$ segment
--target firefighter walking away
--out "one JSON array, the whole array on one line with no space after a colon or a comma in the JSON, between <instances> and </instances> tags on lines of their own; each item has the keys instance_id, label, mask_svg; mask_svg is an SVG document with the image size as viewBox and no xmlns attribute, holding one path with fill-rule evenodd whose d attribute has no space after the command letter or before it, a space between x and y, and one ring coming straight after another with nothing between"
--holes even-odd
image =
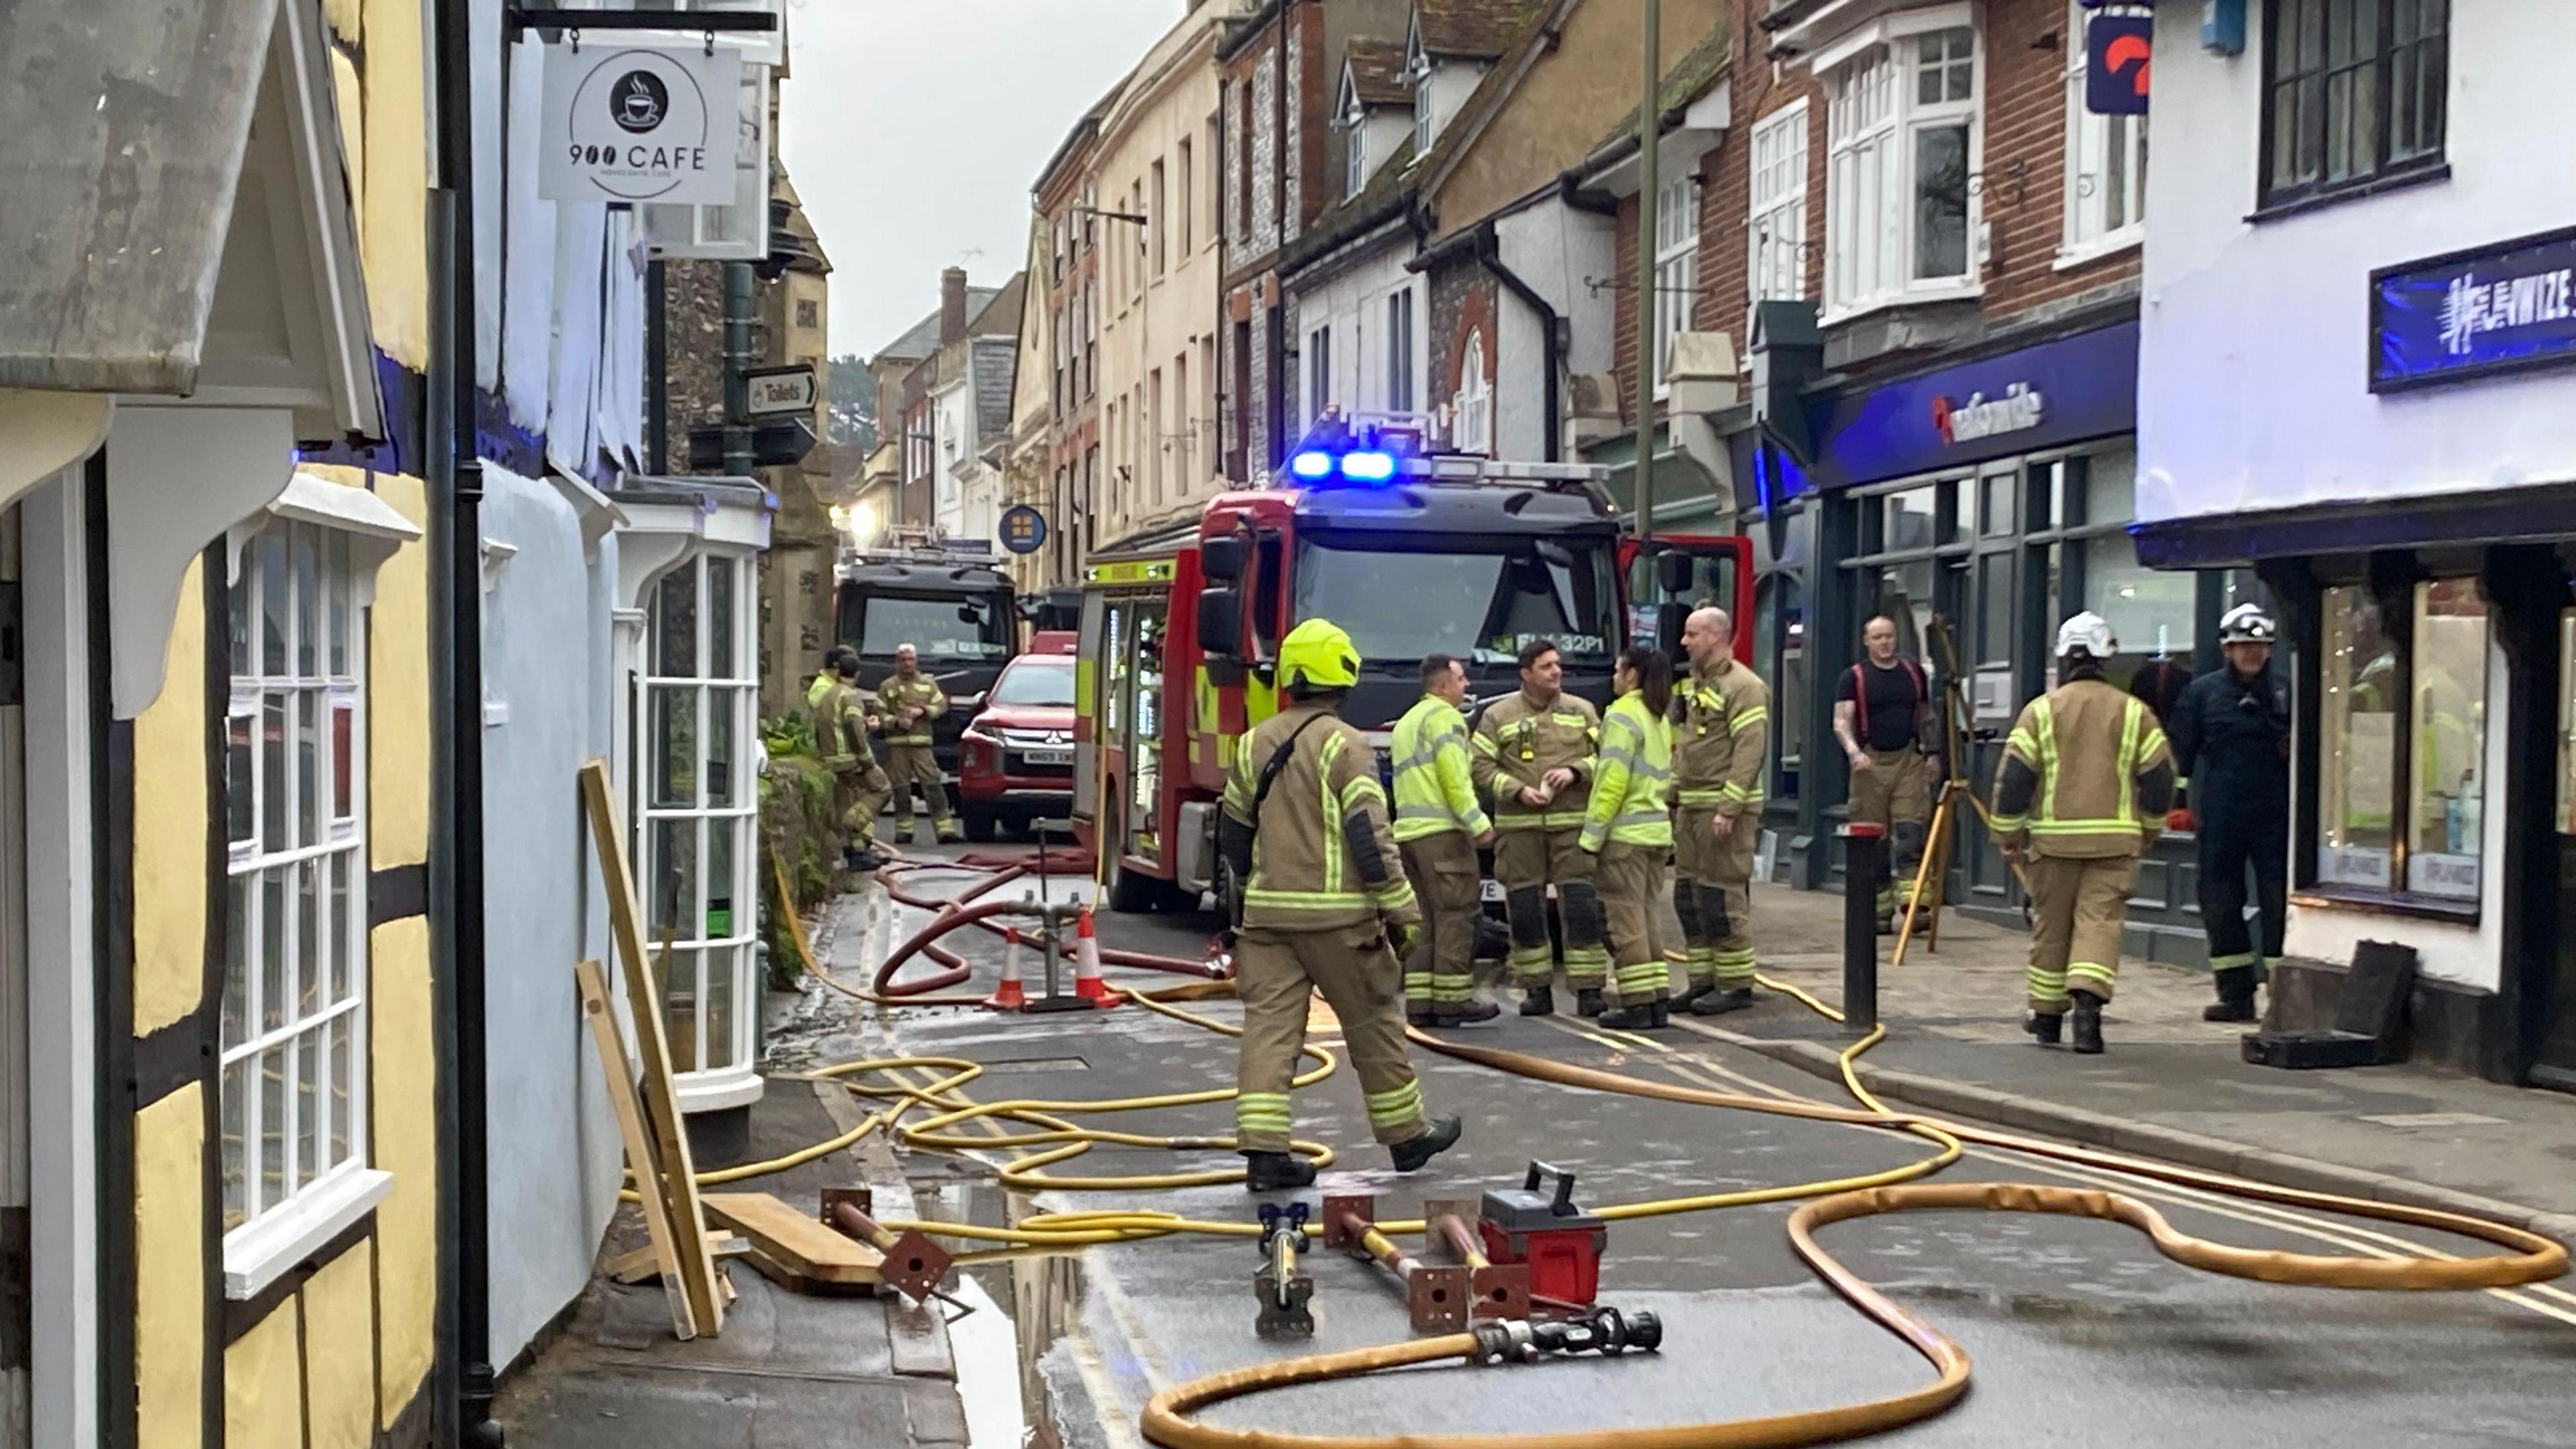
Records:
<instances>
[{"instance_id":1,"label":"firefighter walking away","mask_svg":"<svg viewBox=\"0 0 2576 1449\"><path fill-rule=\"evenodd\" d=\"M1359 675L1357 650L1343 629L1313 618L1294 628L1280 644L1275 676L1292 702L1244 738L1227 783L1218 842L1242 887L1235 933L1236 982L1244 1013L1240 1046L1236 1144L1247 1160L1247 1187L1258 1193L1311 1184L1315 1168L1291 1154L1291 1086L1312 992L1320 991L1340 1022L1375 1139L1389 1147L1398 1172L1413 1172L1459 1139L1460 1123L1453 1115L1428 1121L1404 1041L1400 961L1420 945L1422 913L1399 862L1372 747L1337 713Z\"/></svg>"},{"instance_id":2,"label":"firefighter walking away","mask_svg":"<svg viewBox=\"0 0 2576 1449\"><path fill-rule=\"evenodd\" d=\"M2029 1008L2026 1029L2045 1046L2059 1043L2071 1009L2073 1051L2102 1052L2101 1011L2114 992L2127 902L2142 853L2159 834L2173 798L2175 774L2164 735L2148 705L2106 681L2103 668L2118 650L2111 628L2099 615L2086 610L2064 621L2056 643L2061 686L2026 705L2010 733L1995 789L1992 825L2003 852L2024 867L2034 915L2028 974Z\"/></svg>"}]
</instances>

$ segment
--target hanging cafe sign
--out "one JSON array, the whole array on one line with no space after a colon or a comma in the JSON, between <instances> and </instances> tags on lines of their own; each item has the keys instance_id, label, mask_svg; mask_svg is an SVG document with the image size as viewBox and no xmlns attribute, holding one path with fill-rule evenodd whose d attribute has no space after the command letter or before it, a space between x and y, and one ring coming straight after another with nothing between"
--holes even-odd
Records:
<instances>
[{"instance_id":1,"label":"hanging cafe sign","mask_svg":"<svg viewBox=\"0 0 2576 1449\"><path fill-rule=\"evenodd\" d=\"M2370 391L2386 393L2501 373L2576 362L2576 229L2565 229L2383 268L2371 273Z\"/></svg>"},{"instance_id":2,"label":"hanging cafe sign","mask_svg":"<svg viewBox=\"0 0 2576 1449\"><path fill-rule=\"evenodd\" d=\"M568 32L566 42L547 46L545 57L540 195L554 201L720 205L732 202L737 182L734 141L741 103L740 54L710 42L690 47L582 44L577 32Z\"/></svg>"}]
</instances>

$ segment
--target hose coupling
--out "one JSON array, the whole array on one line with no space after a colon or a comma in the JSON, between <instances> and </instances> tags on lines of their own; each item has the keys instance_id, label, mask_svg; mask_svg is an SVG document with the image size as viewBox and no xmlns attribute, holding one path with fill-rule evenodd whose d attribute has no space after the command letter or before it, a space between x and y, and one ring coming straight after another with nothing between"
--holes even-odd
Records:
<instances>
[{"instance_id":1,"label":"hose coupling","mask_svg":"<svg viewBox=\"0 0 2576 1449\"><path fill-rule=\"evenodd\" d=\"M1628 1315L1606 1305L1584 1315L1549 1321L1502 1320L1479 1323L1471 1330L1478 1340L1477 1363L1534 1362L1546 1356L1596 1352L1608 1358L1632 1349L1647 1352L1659 1350L1663 1334L1658 1316L1648 1311Z\"/></svg>"}]
</instances>

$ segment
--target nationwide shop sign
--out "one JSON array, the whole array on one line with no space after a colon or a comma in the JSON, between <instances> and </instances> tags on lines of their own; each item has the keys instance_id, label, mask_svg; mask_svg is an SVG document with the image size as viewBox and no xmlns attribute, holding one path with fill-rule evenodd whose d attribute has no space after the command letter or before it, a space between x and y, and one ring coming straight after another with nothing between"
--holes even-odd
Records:
<instances>
[{"instance_id":1,"label":"nationwide shop sign","mask_svg":"<svg viewBox=\"0 0 2576 1449\"><path fill-rule=\"evenodd\" d=\"M741 53L724 47L581 46L567 43L548 46L545 59L540 195L554 201L721 205L733 199L736 182L734 140L741 100Z\"/></svg>"},{"instance_id":2,"label":"nationwide shop sign","mask_svg":"<svg viewBox=\"0 0 2576 1449\"><path fill-rule=\"evenodd\" d=\"M1844 393L1810 409L1811 435L1819 439L1818 455L1804 470L1817 487L1832 489L1898 478L2134 431L2139 323L2129 321L1979 360Z\"/></svg>"},{"instance_id":3,"label":"nationwide shop sign","mask_svg":"<svg viewBox=\"0 0 2576 1449\"><path fill-rule=\"evenodd\" d=\"M2381 393L2576 361L2576 229L2566 229L2380 269L2371 274L2371 328L2370 391Z\"/></svg>"}]
</instances>

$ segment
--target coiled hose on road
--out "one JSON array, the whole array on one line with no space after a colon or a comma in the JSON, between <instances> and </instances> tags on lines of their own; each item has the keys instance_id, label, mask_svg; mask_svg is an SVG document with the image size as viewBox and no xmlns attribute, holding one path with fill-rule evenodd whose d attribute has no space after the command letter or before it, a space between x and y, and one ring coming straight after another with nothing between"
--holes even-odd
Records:
<instances>
[{"instance_id":1,"label":"coiled hose on road","mask_svg":"<svg viewBox=\"0 0 2576 1449\"><path fill-rule=\"evenodd\" d=\"M1940 1145L1935 1155L1867 1177L1612 1205L1599 1216L1622 1219L1804 1198L1787 1223L1793 1251L1832 1291L1928 1361L1935 1381L1910 1392L1822 1410L1647 1429L1527 1434L1304 1435L1211 1426L1190 1417L1207 1406L1273 1389L1431 1363L1478 1361L1481 1340L1460 1334L1264 1363L1204 1377L1154 1395L1140 1419L1145 1437L1166 1449L1786 1449L1884 1432L1940 1413L1967 1391L1973 1365L1962 1347L1861 1279L1817 1243L1817 1230L1845 1221L1900 1212L1965 1209L2077 1216L2121 1223L2142 1232L2166 1258L2200 1270L2263 1282L2353 1289L2462 1291L2541 1283L2566 1272L2567 1248L2534 1232L2471 1216L2282 1187L1890 1109L1861 1087L1851 1064L1886 1035L1882 1027L1843 1053L1844 1080L1863 1108L1764 1098L1680 1085L1407 1031L1415 1045L1456 1060L1567 1087L1909 1133ZM1103 1101L972 1101L961 1091L981 1070L962 1058L850 1062L823 1071L861 1095L898 1099L823 1150L836 1150L873 1130L892 1129L909 1144L943 1150L1032 1150L999 1170L1004 1184L1021 1190L1122 1191L1240 1181L1240 1168L1138 1177L1048 1177L1039 1171L1101 1144L1230 1151L1232 1137L1153 1137L1077 1127L1065 1115L1230 1101L1229 1089ZM2315 1255L2239 1248L2182 1233L2149 1203L2116 1191L2017 1183L1917 1183L1960 1157L1966 1142L2244 1199L2430 1229L2492 1244L2504 1252L2484 1257ZM1199 1222L1151 1209L1036 1214L1007 1229L928 1221L892 1226L1010 1245L986 1258L1192 1233L1252 1236L1253 1224ZM941 914L906 947L926 950L939 934L990 917L952 908L1012 879L1007 869L945 903L912 903ZM1118 989L1123 998L1208 1030L1236 1035L1237 1029L1158 998L1223 988L1220 982L1153 993ZM969 1138L944 1129L998 1117L1028 1124L1037 1132ZM1204 975L1205 964L1120 952L1121 964ZM1329 1075L1336 1063L1327 1048L1304 1048L1320 1065L1297 1080L1301 1088ZM838 989L873 1000L919 1005L883 995L891 969L880 967L876 993ZM1764 982L1835 1018L1840 1014L1805 993ZM899 1079L904 1071L945 1073L919 1086ZM1420 1222L1381 1222L1387 1233L1421 1232ZM939 1115L909 1127L903 1116L925 1106ZM1329 1150L1301 1142L1298 1150L1326 1164ZM727 1171L746 1176L772 1170L783 1162ZM883 1074L888 1087L849 1079Z\"/></svg>"}]
</instances>

